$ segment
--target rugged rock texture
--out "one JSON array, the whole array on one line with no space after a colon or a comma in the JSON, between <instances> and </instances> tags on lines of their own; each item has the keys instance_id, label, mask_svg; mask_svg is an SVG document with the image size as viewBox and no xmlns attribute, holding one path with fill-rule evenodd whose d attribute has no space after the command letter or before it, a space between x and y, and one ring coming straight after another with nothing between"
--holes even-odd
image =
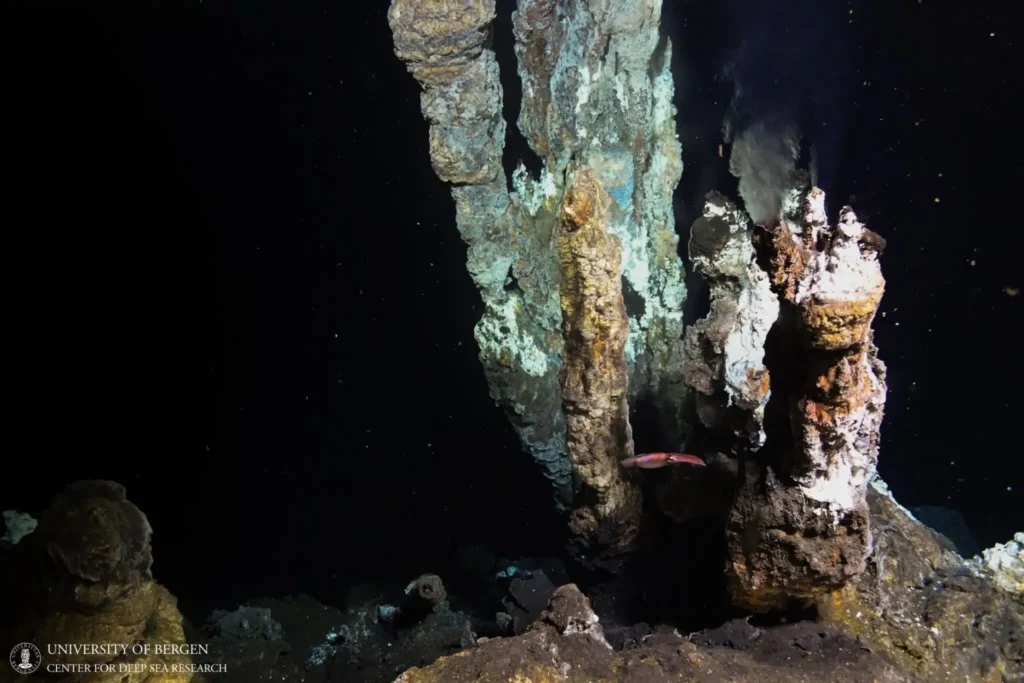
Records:
<instances>
[{"instance_id":1,"label":"rugged rock texture","mask_svg":"<svg viewBox=\"0 0 1024 683\"><path fill-rule=\"evenodd\" d=\"M4 510L3 514L5 533L0 539L0 548L5 548L18 543L23 538L34 531L38 522L28 514L19 512L12 510Z\"/></svg>"},{"instance_id":2,"label":"rugged rock texture","mask_svg":"<svg viewBox=\"0 0 1024 683\"><path fill-rule=\"evenodd\" d=\"M522 578L517 576L509 582L508 595L501 600L507 617L502 619L515 635L521 634L540 617L555 591L556 587L543 571L535 571Z\"/></svg>"},{"instance_id":3,"label":"rugged rock texture","mask_svg":"<svg viewBox=\"0 0 1024 683\"><path fill-rule=\"evenodd\" d=\"M447 592L440 577L434 574L425 574L415 579L405 588L405 596L394 618L394 623L399 627L409 627L423 620L428 614L441 608L447 599Z\"/></svg>"},{"instance_id":4,"label":"rugged rock texture","mask_svg":"<svg viewBox=\"0 0 1024 683\"><path fill-rule=\"evenodd\" d=\"M991 548L983 550L978 556L972 557L971 562L977 572L986 577L998 588L1014 595L1019 598L1024 599L1024 532L1016 532L1013 540L1006 543L1000 543Z\"/></svg>"},{"instance_id":5,"label":"rugged rock texture","mask_svg":"<svg viewBox=\"0 0 1024 683\"><path fill-rule=\"evenodd\" d=\"M280 599L264 598L251 601L237 610L249 623L249 628L224 628L224 611L212 615L207 626L192 636L193 641L208 646L208 654L195 656L196 661L225 666L225 672L205 676L208 683L387 683L406 669L474 645L469 617L441 602L414 625L403 627L383 617L389 605L379 604L380 592L364 598L353 598L345 611L333 608L305 595Z\"/></svg>"},{"instance_id":6,"label":"rugged rock texture","mask_svg":"<svg viewBox=\"0 0 1024 683\"><path fill-rule=\"evenodd\" d=\"M667 449L678 448L687 431L681 413L687 389L677 373L681 358L683 275L670 199L681 173L680 147L675 135L670 43L659 37L660 0L521 0L513 21L523 98L518 125L543 164L536 178L522 165L514 172L510 194L500 162L505 132L497 64L486 40L494 14L494 0L393 0L389 14L397 53L423 87L422 110L430 125L430 152L437 175L452 184L460 233L469 246L468 268L487 306L475 334L493 398L506 410L527 451L542 464L561 504L571 506L573 473L565 445L565 421L558 381L563 351L558 258L553 245L571 159L591 168L613 200L608 215L608 230L620 239L629 331L625 348L632 397L649 397L659 413Z\"/></svg>"},{"instance_id":7,"label":"rugged rock texture","mask_svg":"<svg viewBox=\"0 0 1024 683\"><path fill-rule=\"evenodd\" d=\"M805 605L819 596L841 586L863 571L870 535L866 508L852 511L843 516L839 523L822 513L820 505L805 496L801 490L781 479L773 467L747 464L744 468L726 530L728 549L727 579L732 602L743 608L761 612Z\"/></svg>"},{"instance_id":8,"label":"rugged rock texture","mask_svg":"<svg viewBox=\"0 0 1024 683\"><path fill-rule=\"evenodd\" d=\"M702 216L695 221L691 229L689 253L695 269L710 284L710 314L686 330L683 375L686 383L694 389L698 416L702 424L709 429L731 433L739 454L757 451L766 439L763 428L764 410L770 395L770 377L763 363L765 340L779 313L779 302L772 290L766 273L756 263L752 239L753 232L746 215L721 195L713 192L707 199Z\"/></svg>"},{"instance_id":9,"label":"rugged rock texture","mask_svg":"<svg viewBox=\"0 0 1024 683\"><path fill-rule=\"evenodd\" d=\"M634 455L627 397L628 380L625 351L629 330L620 281L621 251L619 239L608 232L607 195L590 167L574 170L571 184L565 194L556 242L560 260L564 352L561 384L567 434L567 451L581 483L569 524L581 559L598 563L613 563L630 550L638 532L642 501L638 486L628 478L619 461Z\"/></svg>"},{"instance_id":10,"label":"rugged rock texture","mask_svg":"<svg viewBox=\"0 0 1024 683\"><path fill-rule=\"evenodd\" d=\"M428 666L405 671L395 683L523 682L536 681L595 683L693 681L780 682L789 681L946 683L972 681L1007 683L1024 678L1024 647L1019 636L1024 628L1024 603L1020 595L993 580L989 570L957 556L946 539L921 524L891 498L881 481L874 479L865 494L875 529L873 552L865 571L840 589L817 600L818 619L779 626L758 626L741 617L684 638L670 627L637 625L635 638L615 639L622 648L615 651L588 599L571 584L557 588L541 618L521 636L478 640L478 647L441 658Z\"/></svg>"},{"instance_id":11,"label":"rugged rock texture","mask_svg":"<svg viewBox=\"0 0 1024 683\"><path fill-rule=\"evenodd\" d=\"M469 247L467 267L487 307L474 332L493 399L506 410L526 450L542 465L562 506L571 501L571 467L564 450L564 426L558 380L561 357L560 317L557 287L557 263L550 243L560 194L551 181L547 187L531 186L528 192L510 196L501 161L506 124L502 116L502 91L494 52L485 45L495 13L494 0L443 0L439 1L393 0L388 14L397 53L423 88L421 102L423 114L430 124L430 155L439 178L452 184L458 230Z\"/></svg>"},{"instance_id":12,"label":"rugged rock texture","mask_svg":"<svg viewBox=\"0 0 1024 683\"><path fill-rule=\"evenodd\" d=\"M631 393L651 398L658 410L666 443L675 449L688 431L680 415L685 391L677 372L681 360L682 304L685 297L682 262L678 257L671 198L682 172L681 151L675 132L670 42L659 35L661 0L521 0L513 19L523 99L517 124L546 167L539 184L554 182L559 189L571 158L592 167L613 199L608 226L621 240L631 331L626 354L632 373ZM517 187L525 189L530 183L521 175Z\"/></svg>"},{"instance_id":13,"label":"rugged rock texture","mask_svg":"<svg viewBox=\"0 0 1024 683\"><path fill-rule=\"evenodd\" d=\"M864 227L848 207L843 209L837 226L827 226L823 191L798 185L784 205L785 216L755 235L759 262L767 272L781 305L779 319L768 340L768 363L772 379L772 395L766 418L767 444L755 460L747 461L728 525L730 592L735 603L758 611L784 607L794 601L810 601L847 583L863 571L870 546L866 486L875 470L886 389L884 365L877 358L869 329L885 287L877 256L885 241Z\"/></svg>"},{"instance_id":14,"label":"rugged rock texture","mask_svg":"<svg viewBox=\"0 0 1024 683\"><path fill-rule=\"evenodd\" d=\"M394 683L527 683L666 683L670 681L715 682L806 683L826 681L833 683L889 683L913 681L885 659L874 654L849 637L815 625L801 624L766 630L740 644L701 647L668 630L646 636L640 646L615 653L608 644L589 602L573 585L559 587L542 618L520 637L480 641L479 647L439 659L428 667L411 669L396 679Z\"/></svg>"},{"instance_id":15,"label":"rugged rock texture","mask_svg":"<svg viewBox=\"0 0 1024 683\"><path fill-rule=\"evenodd\" d=\"M156 645L185 646L186 640L175 597L152 579L151 528L145 515L127 499L123 485L107 481L80 481L69 486L42 515L36 530L15 547L2 584L6 606L2 627L4 642L31 642L46 654L49 644L138 644L149 651L140 656L114 652L44 655L47 665L111 664L110 672L85 672L74 680L92 683L187 682L194 678L189 671L174 673L174 667L188 670L192 663L187 654L158 654ZM131 664L135 668L126 671L121 666Z\"/></svg>"},{"instance_id":16,"label":"rugged rock texture","mask_svg":"<svg viewBox=\"0 0 1024 683\"><path fill-rule=\"evenodd\" d=\"M757 263L752 240L753 232L746 214L716 191L708 194L702 215L693 223L688 248L693 267L709 284L710 312L686 330L681 375L693 392L695 413L704 430L702 454L709 467L695 471L677 467L657 489L658 508L677 523L702 518L717 526L726 518L733 500L738 470L738 458L753 454L765 444L764 413L770 395L770 376L764 364L765 341L779 314L779 303L764 272Z\"/></svg>"},{"instance_id":17,"label":"rugged rock texture","mask_svg":"<svg viewBox=\"0 0 1024 683\"><path fill-rule=\"evenodd\" d=\"M952 552L948 541L915 520L889 496L886 487L876 480L867 495L874 533L873 552L865 572L849 585L819 601L818 609L823 621L839 626L863 640L874 651L886 654L922 681L938 683L973 681L989 683L1009 683L1024 680L1024 603L1021 594L1003 590L986 573Z\"/></svg>"}]
</instances>

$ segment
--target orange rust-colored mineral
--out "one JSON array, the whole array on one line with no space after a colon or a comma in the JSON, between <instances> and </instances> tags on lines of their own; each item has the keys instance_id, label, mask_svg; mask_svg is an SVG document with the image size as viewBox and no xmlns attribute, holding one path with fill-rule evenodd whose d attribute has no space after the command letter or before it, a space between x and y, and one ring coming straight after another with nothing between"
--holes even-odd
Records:
<instances>
[{"instance_id":1,"label":"orange rust-colored mineral","mask_svg":"<svg viewBox=\"0 0 1024 683\"><path fill-rule=\"evenodd\" d=\"M747 478L736 495L727 534L730 554L729 589L735 603L757 610L786 607L793 599L803 603L838 589L863 572L870 547L865 492L877 459L878 433L885 399L884 366L876 357L870 329L885 287L876 257L885 241L864 228L848 208L841 212L839 225L824 226L823 193L813 189L804 196L804 215L798 236L783 219L757 233L758 262L767 271L783 310L776 331L780 351L771 367L780 389L772 398L789 407L788 437L772 443L759 471Z\"/></svg>"},{"instance_id":2,"label":"orange rust-colored mineral","mask_svg":"<svg viewBox=\"0 0 1024 683\"><path fill-rule=\"evenodd\" d=\"M618 463L634 454L627 399L628 374L624 351L629 331L620 278L621 250L618 238L608 232L607 196L599 180L589 167L578 168L563 197L561 225L556 238L562 278L560 293L563 322L564 351L561 384L566 422L566 450L584 487L571 515L570 526L579 546L590 548L590 556L617 556L631 548L638 531L641 503L639 488L625 477Z\"/></svg>"}]
</instances>

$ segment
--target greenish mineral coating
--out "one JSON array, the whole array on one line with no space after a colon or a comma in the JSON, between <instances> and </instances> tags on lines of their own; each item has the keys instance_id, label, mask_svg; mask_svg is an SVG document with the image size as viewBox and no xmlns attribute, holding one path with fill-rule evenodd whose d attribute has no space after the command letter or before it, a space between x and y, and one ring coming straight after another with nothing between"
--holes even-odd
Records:
<instances>
[{"instance_id":1,"label":"greenish mineral coating","mask_svg":"<svg viewBox=\"0 0 1024 683\"><path fill-rule=\"evenodd\" d=\"M686 295L683 264L677 253L678 241L672 211L672 195L682 173L681 148L675 130L670 41L659 34L661 7L660 0L520 0L513 21L523 101L517 125L546 166L540 184L559 196L563 191L566 166L574 159L594 169L612 200L610 230L622 243L622 276L642 306L630 311L630 336L627 345L631 397L652 396L659 410L666 448L680 446L687 432L681 413L687 390L678 371L682 361L682 305ZM517 187L522 195L528 179L521 178Z\"/></svg>"},{"instance_id":2,"label":"greenish mineral coating","mask_svg":"<svg viewBox=\"0 0 1024 683\"><path fill-rule=\"evenodd\" d=\"M16 544L22 539L36 529L38 522L27 513L22 513L12 510L4 510L3 515L6 530L1 540L7 541L12 544Z\"/></svg>"},{"instance_id":3,"label":"greenish mineral coating","mask_svg":"<svg viewBox=\"0 0 1024 683\"><path fill-rule=\"evenodd\" d=\"M506 124L501 114L503 104L497 61L486 44L495 12L494 0L446 0L435 2L393 0L388 14L397 53L423 88L420 107L430 125L429 144L433 167L440 178L452 184L458 230L468 246L467 268L485 301L485 312L474 332L492 397L507 413L526 450L541 463L561 505L568 505L571 498L572 469L564 449L565 431L558 380L561 361L560 317L555 256L549 247L554 217L544 212L545 188L532 186L523 194L509 194L501 162Z\"/></svg>"},{"instance_id":4,"label":"greenish mineral coating","mask_svg":"<svg viewBox=\"0 0 1024 683\"><path fill-rule=\"evenodd\" d=\"M609 229L622 243L622 277L640 305L628 311L630 332L626 348L630 397L651 396L659 410L667 449L679 447L687 432L681 413L687 390L681 379L684 275L672 213L672 194L682 172L681 150L675 131L670 42L659 35L661 0L520 0L512 19L523 100L517 124L544 165L538 178L521 166L514 174L510 192L500 163L506 132L497 62L488 40L495 13L495 0L393 0L388 14L397 54L422 87L421 110L430 124L429 145L434 171L452 186L458 229L469 247L467 267L485 302L485 312L474 333L493 399L506 410L526 450L541 463L561 505L571 503L573 472L565 450L565 422L559 385L563 348L558 264L553 235L570 161L593 168L612 200Z\"/></svg>"}]
</instances>

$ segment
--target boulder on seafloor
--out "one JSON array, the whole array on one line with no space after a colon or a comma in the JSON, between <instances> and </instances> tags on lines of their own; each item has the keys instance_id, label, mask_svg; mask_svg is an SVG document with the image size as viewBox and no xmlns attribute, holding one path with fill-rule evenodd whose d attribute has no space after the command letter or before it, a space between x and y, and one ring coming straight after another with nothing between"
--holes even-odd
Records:
<instances>
[{"instance_id":1,"label":"boulder on seafloor","mask_svg":"<svg viewBox=\"0 0 1024 683\"><path fill-rule=\"evenodd\" d=\"M0 544L7 544L12 545L16 544L23 538L34 531L38 523L31 515L24 513L20 513L14 510L4 510L3 515L5 530L3 537L0 540Z\"/></svg>"},{"instance_id":2,"label":"boulder on seafloor","mask_svg":"<svg viewBox=\"0 0 1024 683\"><path fill-rule=\"evenodd\" d=\"M556 587L541 569L523 577L515 577L511 579L507 596L502 599L508 618L507 624L516 635L522 633L540 617L554 592Z\"/></svg>"},{"instance_id":3,"label":"boulder on seafloor","mask_svg":"<svg viewBox=\"0 0 1024 683\"><path fill-rule=\"evenodd\" d=\"M235 610L230 612L226 610L215 610L208 619L209 629L213 637L217 637L232 640L278 640L284 637L284 633L280 623L274 620L269 609L249 606L240 606Z\"/></svg>"}]
</instances>

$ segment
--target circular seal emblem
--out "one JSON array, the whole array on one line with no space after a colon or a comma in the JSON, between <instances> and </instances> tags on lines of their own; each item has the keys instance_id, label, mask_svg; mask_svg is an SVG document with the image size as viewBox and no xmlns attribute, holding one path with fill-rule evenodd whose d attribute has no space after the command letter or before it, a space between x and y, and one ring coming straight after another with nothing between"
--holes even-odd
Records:
<instances>
[{"instance_id":1,"label":"circular seal emblem","mask_svg":"<svg viewBox=\"0 0 1024 683\"><path fill-rule=\"evenodd\" d=\"M25 642L17 645L12 649L9 660L12 667L17 673L24 674L30 674L36 671L41 664L41 652L34 644Z\"/></svg>"}]
</instances>

